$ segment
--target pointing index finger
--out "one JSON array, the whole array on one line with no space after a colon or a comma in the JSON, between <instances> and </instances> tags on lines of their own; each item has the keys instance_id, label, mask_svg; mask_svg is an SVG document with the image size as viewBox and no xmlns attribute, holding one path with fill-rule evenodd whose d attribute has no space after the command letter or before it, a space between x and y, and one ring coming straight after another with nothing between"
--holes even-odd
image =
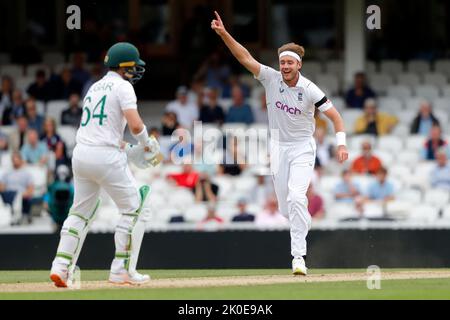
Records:
<instances>
[{"instance_id":1,"label":"pointing index finger","mask_svg":"<svg viewBox=\"0 0 450 320\"><path fill-rule=\"evenodd\" d=\"M220 16L217 11L214 11L216 17L219 22L221 22L221 20Z\"/></svg>"}]
</instances>

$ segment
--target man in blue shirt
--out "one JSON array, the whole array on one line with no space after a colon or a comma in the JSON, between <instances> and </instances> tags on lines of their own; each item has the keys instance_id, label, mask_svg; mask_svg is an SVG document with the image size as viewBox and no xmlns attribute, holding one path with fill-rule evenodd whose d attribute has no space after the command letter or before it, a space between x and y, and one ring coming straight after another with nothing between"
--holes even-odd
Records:
<instances>
[{"instance_id":1,"label":"man in blue shirt","mask_svg":"<svg viewBox=\"0 0 450 320\"><path fill-rule=\"evenodd\" d=\"M241 123L250 124L254 122L254 118L253 113L251 108L244 100L244 96L242 91L240 87L236 86L232 88L232 94L233 104L228 111L226 118L226 123Z\"/></svg>"},{"instance_id":2,"label":"man in blue shirt","mask_svg":"<svg viewBox=\"0 0 450 320\"><path fill-rule=\"evenodd\" d=\"M435 168L431 171L430 178L430 182L432 187L450 191L450 166L447 160L447 150L442 148L436 152L436 158L437 164Z\"/></svg>"},{"instance_id":3,"label":"man in blue shirt","mask_svg":"<svg viewBox=\"0 0 450 320\"><path fill-rule=\"evenodd\" d=\"M386 179L388 173L386 168L382 167L378 171L376 175L376 181L370 184L368 190L368 196L369 200L381 201L384 203L394 199L394 188L393 184Z\"/></svg>"},{"instance_id":4,"label":"man in blue shirt","mask_svg":"<svg viewBox=\"0 0 450 320\"><path fill-rule=\"evenodd\" d=\"M27 133L27 141L22 147L20 151L22 157L26 163L31 164L38 164L45 165L48 159L47 154L48 156L48 149L46 143L39 140L38 132L34 129L29 129Z\"/></svg>"}]
</instances>

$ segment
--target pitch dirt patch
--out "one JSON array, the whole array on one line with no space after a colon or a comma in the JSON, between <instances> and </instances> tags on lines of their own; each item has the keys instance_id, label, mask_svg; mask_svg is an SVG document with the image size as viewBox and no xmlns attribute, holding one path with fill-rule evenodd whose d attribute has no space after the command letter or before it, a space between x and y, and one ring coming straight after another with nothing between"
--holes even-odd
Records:
<instances>
[{"instance_id":1,"label":"pitch dirt patch","mask_svg":"<svg viewBox=\"0 0 450 320\"><path fill-rule=\"evenodd\" d=\"M186 278L155 279L145 284L137 286L125 285L116 285L103 281L82 281L80 290L87 290L117 289L126 288L166 288L211 287L243 286L279 284L304 283L331 282L352 281L366 281L368 276L364 273L341 273L337 274L314 274L306 276L279 275L249 276L208 277ZM402 280L450 278L450 271L439 271L413 271L381 272L381 280ZM42 282L40 283L28 283L0 284L0 293L5 292L51 292L72 290L57 288L50 282Z\"/></svg>"}]
</instances>

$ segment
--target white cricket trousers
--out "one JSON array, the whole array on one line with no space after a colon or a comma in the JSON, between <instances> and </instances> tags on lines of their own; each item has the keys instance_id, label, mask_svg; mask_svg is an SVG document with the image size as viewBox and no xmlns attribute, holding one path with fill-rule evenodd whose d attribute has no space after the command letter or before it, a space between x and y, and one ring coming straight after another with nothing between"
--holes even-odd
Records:
<instances>
[{"instance_id":1,"label":"white cricket trousers","mask_svg":"<svg viewBox=\"0 0 450 320\"><path fill-rule=\"evenodd\" d=\"M71 211L82 215L86 215L91 213L95 207L100 194L100 188L103 188L113 200L118 208L120 213L127 213L134 212L139 208L140 202L140 197L137 184L128 166L126 153L114 147L94 147L77 144L74 150L73 155L72 163L74 175L74 202Z\"/></svg>"},{"instance_id":2,"label":"white cricket trousers","mask_svg":"<svg viewBox=\"0 0 450 320\"><path fill-rule=\"evenodd\" d=\"M279 209L282 215L288 218L290 225L291 247L291 254L294 258L305 256L307 252L307 245L306 238L311 225L311 216L308 210L308 202L306 193L313 176L316 153L316 145L313 137L293 143L284 143L275 141L271 141L270 153L271 163L271 172L274 184L274 187L278 202Z\"/></svg>"}]
</instances>

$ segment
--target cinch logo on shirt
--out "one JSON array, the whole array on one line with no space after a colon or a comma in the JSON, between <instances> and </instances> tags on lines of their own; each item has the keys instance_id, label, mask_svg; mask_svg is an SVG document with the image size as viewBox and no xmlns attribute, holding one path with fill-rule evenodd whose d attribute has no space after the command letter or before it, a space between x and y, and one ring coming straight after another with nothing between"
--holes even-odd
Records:
<instances>
[{"instance_id":1,"label":"cinch logo on shirt","mask_svg":"<svg viewBox=\"0 0 450 320\"><path fill-rule=\"evenodd\" d=\"M297 109L299 108L289 107L288 105L281 103L283 102L277 101L275 105L276 105L277 108L282 110L290 114L297 115L297 114L301 114L301 110Z\"/></svg>"}]
</instances>

